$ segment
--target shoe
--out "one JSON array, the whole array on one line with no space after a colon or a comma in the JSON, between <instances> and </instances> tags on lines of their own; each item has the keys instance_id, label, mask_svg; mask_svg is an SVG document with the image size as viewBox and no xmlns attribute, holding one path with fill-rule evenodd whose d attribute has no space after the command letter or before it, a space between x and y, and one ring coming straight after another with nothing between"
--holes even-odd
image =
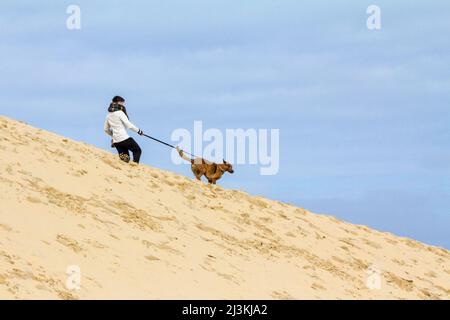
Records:
<instances>
[{"instance_id":1,"label":"shoe","mask_svg":"<svg viewBox=\"0 0 450 320\"><path fill-rule=\"evenodd\" d=\"M119 156L121 160L127 163L131 162L130 161L130 159L129 155L125 154L120 154Z\"/></svg>"}]
</instances>

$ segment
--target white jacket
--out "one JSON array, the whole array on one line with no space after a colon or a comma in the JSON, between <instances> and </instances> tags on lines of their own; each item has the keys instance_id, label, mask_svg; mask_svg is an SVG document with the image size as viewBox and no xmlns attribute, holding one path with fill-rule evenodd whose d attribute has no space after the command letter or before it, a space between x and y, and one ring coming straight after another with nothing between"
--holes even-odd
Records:
<instances>
[{"instance_id":1,"label":"white jacket","mask_svg":"<svg viewBox=\"0 0 450 320\"><path fill-rule=\"evenodd\" d=\"M136 126L129 121L127 117L123 111L116 111L114 112L110 112L107 116L104 125L104 130L108 135L112 137L114 143L118 143L128 139L130 137L127 132L127 128L137 133L141 132Z\"/></svg>"}]
</instances>

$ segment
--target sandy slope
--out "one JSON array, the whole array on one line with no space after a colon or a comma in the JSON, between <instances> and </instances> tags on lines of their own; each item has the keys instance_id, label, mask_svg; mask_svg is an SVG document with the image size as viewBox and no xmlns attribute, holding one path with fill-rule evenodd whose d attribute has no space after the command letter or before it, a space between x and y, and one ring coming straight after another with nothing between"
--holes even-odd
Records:
<instances>
[{"instance_id":1,"label":"sandy slope","mask_svg":"<svg viewBox=\"0 0 450 320\"><path fill-rule=\"evenodd\" d=\"M145 166L134 168L118 161L115 155L5 118L0 118L0 298L90 298L144 298L159 299L170 298L281 299L326 298L417 298L422 299L433 298L450 299L450 251L340 221L330 216L317 215L302 209L278 202L251 196L243 192L202 185L188 178ZM81 290L69 290L66 286L70 264L81 267ZM369 289L367 283L377 268L380 272L381 289Z\"/></svg>"}]
</instances>

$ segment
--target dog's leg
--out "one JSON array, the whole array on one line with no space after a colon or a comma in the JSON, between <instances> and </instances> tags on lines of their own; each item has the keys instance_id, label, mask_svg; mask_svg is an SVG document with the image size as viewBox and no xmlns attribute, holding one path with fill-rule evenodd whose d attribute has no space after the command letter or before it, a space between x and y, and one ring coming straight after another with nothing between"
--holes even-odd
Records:
<instances>
[{"instance_id":1,"label":"dog's leg","mask_svg":"<svg viewBox=\"0 0 450 320\"><path fill-rule=\"evenodd\" d=\"M197 181L201 181L199 182L203 181L201 179L203 175L203 173L198 173L198 172L195 174Z\"/></svg>"},{"instance_id":2,"label":"dog's leg","mask_svg":"<svg viewBox=\"0 0 450 320\"><path fill-rule=\"evenodd\" d=\"M196 180L201 181L201 179L202 175L197 173L194 173Z\"/></svg>"},{"instance_id":3,"label":"dog's leg","mask_svg":"<svg viewBox=\"0 0 450 320\"><path fill-rule=\"evenodd\" d=\"M192 164L191 169L191 170L194 175L196 179L196 180L201 181L201 177L202 175Z\"/></svg>"}]
</instances>

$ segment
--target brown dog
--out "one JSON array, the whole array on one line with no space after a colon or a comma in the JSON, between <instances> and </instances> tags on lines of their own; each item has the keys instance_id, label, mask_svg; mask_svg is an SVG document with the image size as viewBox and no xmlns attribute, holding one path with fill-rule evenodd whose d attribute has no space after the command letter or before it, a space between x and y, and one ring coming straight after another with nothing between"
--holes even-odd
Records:
<instances>
[{"instance_id":1,"label":"brown dog","mask_svg":"<svg viewBox=\"0 0 450 320\"><path fill-rule=\"evenodd\" d=\"M216 184L216 181L220 179L225 172L234 173L232 165L223 160L223 164L218 164L207 161L203 159L198 158L196 159L192 159L188 157L184 154L183 150L180 150L177 146L177 150L182 158L190 162L191 162L191 169L197 180L201 181L201 177L204 175L207 179L210 184Z\"/></svg>"}]
</instances>

